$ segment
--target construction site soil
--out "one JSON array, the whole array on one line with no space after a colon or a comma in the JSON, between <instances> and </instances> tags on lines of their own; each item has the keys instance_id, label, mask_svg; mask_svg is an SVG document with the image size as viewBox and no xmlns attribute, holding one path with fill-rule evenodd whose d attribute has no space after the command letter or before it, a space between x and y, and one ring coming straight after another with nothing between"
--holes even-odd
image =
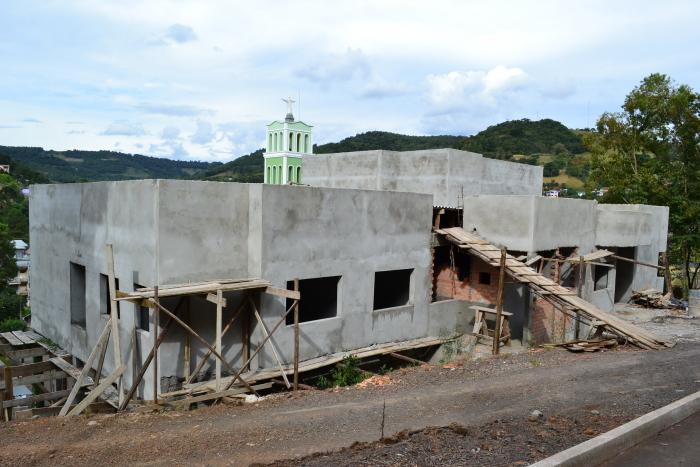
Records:
<instances>
[{"instance_id":1,"label":"construction site soil","mask_svg":"<svg viewBox=\"0 0 700 467\"><path fill-rule=\"evenodd\" d=\"M186 412L131 413L65 419L55 418L11 422L0 425L0 465L222 465L249 465L254 463L288 465L524 465L547 456L700 389L700 344L687 342L661 351L642 351L626 348L604 352L577 354L558 349L532 351L475 361L400 369L361 387L278 394L254 403L214 406Z\"/></svg>"}]
</instances>

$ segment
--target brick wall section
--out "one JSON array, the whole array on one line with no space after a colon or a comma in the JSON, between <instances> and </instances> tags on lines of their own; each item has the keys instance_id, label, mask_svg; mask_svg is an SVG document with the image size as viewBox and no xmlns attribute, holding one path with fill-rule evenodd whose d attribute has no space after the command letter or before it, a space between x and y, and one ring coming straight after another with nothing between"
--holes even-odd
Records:
<instances>
[{"instance_id":1,"label":"brick wall section","mask_svg":"<svg viewBox=\"0 0 700 467\"><path fill-rule=\"evenodd\" d=\"M476 258L472 257L470 263L468 276L461 282L458 277L460 270L456 265L454 273L450 268L450 264L435 264L436 272L436 279L437 295L441 297L453 298L476 302L481 302L495 305L498 286L498 269L491 266ZM479 283L479 275L481 272L490 274L490 284L488 285ZM455 251L455 255L462 254Z\"/></svg>"},{"instance_id":2,"label":"brick wall section","mask_svg":"<svg viewBox=\"0 0 700 467\"><path fill-rule=\"evenodd\" d=\"M498 286L498 268L493 267L472 256L470 262L468 276L461 282L458 277L460 272L456 255L455 257L455 272L452 271L450 263L444 264L433 263L436 292L438 297L453 298L476 302L480 302L495 306ZM535 298L531 311L531 323L530 330L534 340L533 344L538 345L543 343L562 342L566 339L566 335L571 333L575 325L574 320L555 308L552 304L541 298ZM490 274L490 285L479 283L479 276L481 272ZM464 254L455 251L455 255Z\"/></svg>"}]
</instances>

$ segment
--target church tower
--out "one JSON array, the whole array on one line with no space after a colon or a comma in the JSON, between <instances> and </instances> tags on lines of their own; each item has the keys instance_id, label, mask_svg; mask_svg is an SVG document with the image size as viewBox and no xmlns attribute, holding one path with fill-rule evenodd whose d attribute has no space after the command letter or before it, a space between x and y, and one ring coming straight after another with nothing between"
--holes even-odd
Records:
<instances>
[{"instance_id":1,"label":"church tower","mask_svg":"<svg viewBox=\"0 0 700 467\"><path fill-rule=\"evenodd\" d=\"M265 164L264 173L264 184L286 184L302 182L302 156L312 153L312 126L300 121L295 121L292 106L295 101L291 98L283 99L287 106L287 113L284 121L274 121L267 125L267 136L266 151L264 155Z\"/></svg>"}]
</instances>

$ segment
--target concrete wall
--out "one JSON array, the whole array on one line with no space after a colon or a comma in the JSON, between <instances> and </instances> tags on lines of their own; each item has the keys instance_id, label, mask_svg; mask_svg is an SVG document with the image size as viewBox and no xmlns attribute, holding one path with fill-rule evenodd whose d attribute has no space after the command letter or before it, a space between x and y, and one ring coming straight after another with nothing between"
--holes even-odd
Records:
<instances>
[{"instance_id":1,"label":"concrete wall","mask_svg":"<svg viewBox=\"0 0 700 467\"><path fill-rule=\"evenodd\" d=\"M402 191L433 194L435 206L457 207L461 195L494 194L519 194L540 195L542 183L542 168L540 167L485 158L479 154L452 149L435 149L401 152L380 150L304 156L303 182L314 186Z\"/></svg>"},{"instance_id":2,"label":"concrete wall","mask_svg":"<svg viewBox=\"0 0 700 467\"><path fill-rule=\"evenodd\" d=\"M432 195L426 194L300 187L164 180L146 181L33 186L30 204L31 241L33 246L33 327L85 361L108 317L100 312L99 273L106 274L105 243L114 243L116 272L121 290L131 291L136 284L147 286L226 278L262 277L284 288L289 280L340 275L338 317L302 323L302 359L392 341L430 336L453 328L467 310L461 303L430 304L431 287L430 250ZM122 301L120 327L123 360L127 365L125 385L130 385L154 339L153 321L149 332L138 328L136 306ZM377 311L373 310L374 273L393 269L412 269L410 304ZM70 324L70 285L67 279L71 260L86 267L87 320L84 328ZM184 300L180 310L195 330L212 343L214 339L215 307L200 296ZM174 325L159 352L159 375L184 377L183 332ZM258 306L269 329L274 326L285 309L284 300L264 294ZM239 325L223 339L224 356L240 365L242 337ZM273 339L284 362L291 362L293 329L283 324ZM252 368L276 365L268 347L252 363ZM243 298L241 293L229 293L224 323ZM193 338L191 368L195 367L207 350ZM253 349L264 339L262 328L252 325ZM114 369L113 357L108 351L104 372ZM152 398L151 384L145 384L139 395ZM164 302L172 311L179 302L173 297ZM151 382L150 368L143 380ZM161 327L167 319L161 315Z\"/></svg>"}]
</instances>

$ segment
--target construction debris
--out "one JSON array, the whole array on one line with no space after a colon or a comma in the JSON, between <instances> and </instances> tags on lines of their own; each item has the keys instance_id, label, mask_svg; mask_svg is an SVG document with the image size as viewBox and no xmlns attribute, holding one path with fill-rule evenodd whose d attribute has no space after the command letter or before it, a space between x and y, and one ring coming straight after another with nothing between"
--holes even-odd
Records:
<instances>
[{"instance_id":1,"label":"construction debris","mask_svg":"<svg viewBox=\"0 0 700 467\"><path fill-rule=\"evenodd\" d=\"M617 338L610 338L606 339L586 340L579 340L556 344L544 344L543 347L561 347L573 352L593 352L617 347L618 343Z\"/></svg>"},{"instance_id":2,"label":"construction debris","mask_svg":"<svg viewBox=\"0 0 700 467\"><path fill-rule=\"evenodd\" d=\"M633 291L630 300L631 303L648 308L653 308L668 309L672 308L677 309L684 309L685 305L682 301L675 299L669 294L665 295L654 289L648 289L640 291Z\"/></svg>"}]
</instances>

